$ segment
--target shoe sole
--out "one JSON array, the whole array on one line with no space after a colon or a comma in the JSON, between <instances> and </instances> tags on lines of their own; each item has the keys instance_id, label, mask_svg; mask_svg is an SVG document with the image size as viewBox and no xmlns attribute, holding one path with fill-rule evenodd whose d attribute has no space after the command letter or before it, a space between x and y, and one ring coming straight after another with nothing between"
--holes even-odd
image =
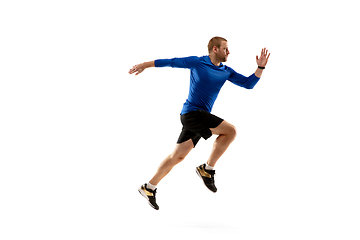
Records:
<instances>
[{"instance_id":1,"label":"shoe sole","mask_svg":"<svg viewBox=\"0 0 360 240\"><path fill-rule=\"evenodd\" d=\"M207 189L214 193L215 193L215 192L209 189L206 185L199 171L198 170L197 166L196 168L196 172L197 174L201 179L203 183L206 187Z\"/></svg>"},{"instance_id":2,"label":"shoe sole","mask_svg":"<svg viewBox=\"0 0 360 240\"><path fill-rule=\"evenodd\" d=\"M141 195L145 198L147 198L145 199L149 202L148 203L153 209L157 210L159 210L155 208L150 202L148 197L145 192L140 188L142 187L139 187L138 190Z\"/></svg>"}]
</instances>

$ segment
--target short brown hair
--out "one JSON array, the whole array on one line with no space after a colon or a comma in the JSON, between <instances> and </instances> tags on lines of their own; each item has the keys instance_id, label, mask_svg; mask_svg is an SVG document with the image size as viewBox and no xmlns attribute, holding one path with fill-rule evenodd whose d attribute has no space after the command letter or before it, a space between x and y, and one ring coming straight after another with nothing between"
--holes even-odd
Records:
<instances>
[{"instance_id":1,"label":"short brown hair","mask_svg":"<svg viewBox=\"0 0 360 240\"><path fill-rule=\"evenodd\" d=\"M214 37L209 41L208 48L209 54L212 51L214 46L215 46L219 48L220 48L221 44L222 41L226 41L226 42L228 41L224 38L220 37Z\"/></svg>"}]
</instances>

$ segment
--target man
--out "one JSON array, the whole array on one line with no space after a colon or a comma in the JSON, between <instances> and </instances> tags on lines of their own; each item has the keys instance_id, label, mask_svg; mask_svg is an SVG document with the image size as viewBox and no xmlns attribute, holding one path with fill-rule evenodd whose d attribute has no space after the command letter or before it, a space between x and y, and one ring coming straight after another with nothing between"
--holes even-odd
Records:
<instances>
[{"instance_id":1,"label":"man","mask_svg":"<svg viewBox=\"0 0 360 240\"><path fill-rule=\"evenodd\" d=\"M214 192L218 191L214 183L215 165L218 160L223 154L234 139L236 135L236 130L234 126L220 118L210 113L220 90L226 80L244 88L251 89L256 85L260 78L269 58L270 54L266 48L262 49L260 57L256 56L256 60L258 67L253 75L246 77L236 72L231 68L221 63L226 62L229 54L228 44L226 39L219 37L214 37L209 42L208 47L209 55L201 57L193 57L166 59L161 59L136 65L129 70L129 74L139 74L149 67L166 67L187 68L191 70L190 77L190 86L188 98L184 104L181 114L181 120L183 127L174 150L160 165L154 177L147 183L139 187L139 192L147 199L150 206L158 211L159 207L156 202L156 188L161 179L165 177L171 170L174 166L182 161L202 137L206 140L214 134L218 136L214 142L212 151L207 162L197 167L196 172L210 191Z\"/></svg>"}]
</instances>

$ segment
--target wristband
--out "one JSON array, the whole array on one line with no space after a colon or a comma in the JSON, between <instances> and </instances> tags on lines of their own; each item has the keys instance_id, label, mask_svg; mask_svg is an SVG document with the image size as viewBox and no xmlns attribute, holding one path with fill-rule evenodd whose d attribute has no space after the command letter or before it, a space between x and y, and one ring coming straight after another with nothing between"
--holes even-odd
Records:
<instances>
[{"instance_id":1,"label":"wristband","mask_svg":"<svg viewBox=\"0 0 360 240\"><path fill-rule=\"evenodd\" d=\"M262 67L258 66L259 69L265 69L265 67Z\"/></svg>"}]
</instances>

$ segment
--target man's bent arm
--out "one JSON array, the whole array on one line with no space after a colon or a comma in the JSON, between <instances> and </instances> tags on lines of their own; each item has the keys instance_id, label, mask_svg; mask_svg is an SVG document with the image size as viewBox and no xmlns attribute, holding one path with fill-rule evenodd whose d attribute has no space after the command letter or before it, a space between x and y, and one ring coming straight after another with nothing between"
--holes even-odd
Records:
<instances>
[{"instance_id":1,"label":"man's bent arm","mask_svg":"<svg viewBox=\"0 0 360 240\"><path fill-rule=\"evenodd\" d=\"M262 72L263 74L263 69L257 68L255 72L255 76L259 78L261 78Z\"/></svg>"}]
</instances>

